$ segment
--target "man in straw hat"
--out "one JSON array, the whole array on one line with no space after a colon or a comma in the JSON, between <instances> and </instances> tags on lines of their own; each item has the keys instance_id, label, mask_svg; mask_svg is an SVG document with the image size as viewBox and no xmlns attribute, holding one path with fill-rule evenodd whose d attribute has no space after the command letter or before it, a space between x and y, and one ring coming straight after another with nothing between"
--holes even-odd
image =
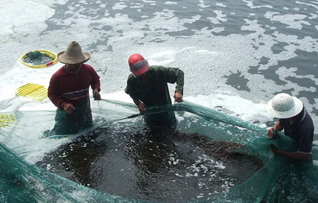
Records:
<instances>
[{"instance_id":1,"label":"man in straw hat","mask_svg":"<svg viewBox=\"0 0 318 203\"><path fill-rule=\"evenodd\" d=\"M297 150L290 152L284 151L273 146L271 150L275 153L283 155L293 159L304 161L310 160L310 154L312 149L312 145L314 132L314 127L313 122L310 116L303 105L302 101L297 98L285 93L280 93L273 97L267 104L266 109L269 114L279 119L275 125L275 126L269 129L267 134L270 139L274 138L278 131L284 130L284 134L296 141L297 145Z\"/></svg>"},{"instance_id":2,"label":"man in straw hat","mask_svg":"<svg viewBox=\"0 0 318 203\"><path fill-rule=\"evenodd\" d=\"M89 87L91 86L95 100L101 100L100 91L100 80L98 75L92 66L84 63L90 59L90 53L83 53L78 42L73 41L68 46L66 50L57 55L59 61L64 64L63 66L52 75L49 85L48 92L48 97L57 108L57 113L55 119L56 123L50 134L69 134L78 132L78 130L92 126L92 118L89 95Z\"/></svg>"},{"instance_id":3,"label":"man in straw hat","mask_svg":"<svg viewBox=\"0 0 318 203\"><path fill-rule=\"evenodd\" d=\"M127 85L125 89L125 92L130 95L134 102L138 107L140 113L144 114L147 108L153 106L168 105L172 103L171 100L167 83L176 83L176 86L174 95L175 101L179 102L183 102L183 97L184 75L183 71L177 68L171 68L160 66L149 66L147 60L145 60L143 56L139 54L134 54L129 57L128 62L130 69L131 73L127 80ZM153 129L161 128L162 127L170 129L175 129L177 122L173 111L167 111L154 114L145 114L144 119L147 125L148 126Z\"/></svg>"}]
</instances>

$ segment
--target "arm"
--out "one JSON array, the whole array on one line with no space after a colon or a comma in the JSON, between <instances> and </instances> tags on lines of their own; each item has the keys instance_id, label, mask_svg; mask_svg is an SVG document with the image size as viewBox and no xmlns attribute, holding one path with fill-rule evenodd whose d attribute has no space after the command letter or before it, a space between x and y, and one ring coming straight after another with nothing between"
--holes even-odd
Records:
<instances>
[{"instance_id":1,"label":"arm","mask_svg":"<svg viewBox=\"0 0 318 203\"><path fill-rule=\"evenodd\" d=\"M139 106L139 103L140 99L136 91L136 87L137 89L135 82L135 77L131 74L128 76L127 83L126 87L124 91L125 91L125 93L129 94L129 95L133 100L134 103L138 106Z\"/></svg>"},{"instance_id":2,"label":"arm","mask_svg":"<svg viewBox=\"0 0 318 203\"><path fill-rule=\"evenodd\" d=\"M174 97L176 102L181 102L183 101L183 97L184 79L184 72L181 70L177 68L165 68L166 72L167 82L172 83L176 83L176 87Z\"/></svg>"},{"instance_id":3,"label":"arm","mask_svg":"<svg viewBox=\"0 0 318 203\"><path fill-rule=\"evenodd\" d=\"M67 103L62 99L58 90L58 86L56 84L56 79L54 75L53 75L50 81L50 82L48 90L48 96L52 103L60 109L63 109L66 113L70 114L74 112L75 108L72 103Z\"/></svg>"},{"instance_id":4,"label":"arm","mask_svg":"<svg viewBox=\"0 0 318 203\"><path fill-rule=\"evenodd\" d=\"M298 151L290 152L284 151L272 146L271 150L272 150L273 153L279 154L295 160L305 161L309 161L310 159L310 154L304 153Z\"/></svg>"},{"instance_id":5,"label":"arm","mask_svg":"<svg viewBox=\"0 0 318 203\"><path fill-rule=\"evenodd\" d=\"M59 92L59 88L56 82L54 81L57 81L55 74L51 77L48 89L48 97L55 106L59 108L63 109L65 102L61 97Z\"/></svg>"},{"instance_id":6,"label":"arm","mask_svg":"<svg viewBox=\"0 0 318 203\"><path fill-rule=\"evenodd\" d=\"M95 100L101 100L101 96L99 92L100 92L100 78L99 76L93 68L94 67L89 66L90 68L91 73L92 77L92 81L91 85L93 92L93 96Z\"/></svg>"},{"instance_id":7,"label":"arm","mask_svg":"<svg viewBox=\"0 0 318 203\"><path fill-rule=\"evenodd\" d=\"M276 146L272 145L271 148L272 152L278 154L282 155L295 160L304 161L308 161L310 160L310 156L311 146L312 140L305 138L309 138L311 137L307 135L311 134L305 130L302 130L302 134L301 139L297 141L298 145L298 149L299 150L290 152L279 149ZM284 129L284 126L282 121L280 119L273 128L269 129L268 134L269 138L272 139L274 138L275 133Z\"/></svg>"}]
</instances>

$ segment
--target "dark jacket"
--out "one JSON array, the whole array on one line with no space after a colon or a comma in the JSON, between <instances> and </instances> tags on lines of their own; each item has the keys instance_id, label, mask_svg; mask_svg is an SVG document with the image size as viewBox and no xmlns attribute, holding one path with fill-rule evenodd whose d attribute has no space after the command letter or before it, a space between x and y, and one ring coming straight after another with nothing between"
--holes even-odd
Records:
<instances>
[{"instance_id":1,"label":"dark jacket","mask_svg":"<svg viewBox=\"0 0 318 203\"><path fill-rule=\"evenodd\" d=\"M127 85L125 89L125 92L130 95L136 105L137 105L140 99L146 106L154 106L170 104L172 103L171 100L167 83L176 83L175 91L183 94L184 79L184 75L183 71L177 68L166 68L162 66L150 66L147 75L147 83L145 83L138 77L136 77L132 74L130 74L127 81Z\"/></svg>"},{"instance_id":2,"label":"dark jacket","mask_svg":"<svg viewBox=\"0 0 318 203\"><path fill-rule=\"evenodd\" d=\"M183 71L177 68L166 68L162 66L150 66L146 74L146 78L145 82L141 77L136 77L132 74L129 75L125 92L130 95L136 105L138 106L139 100L143 102L146 107L155 106L160 106L170 104L172 104L167 83L176 83L175 93L176 92L183 94L184 79L184 75ZM176 127L177 122L173 111L168 111L152 114L145 114L144 119L146 123L149 127L153 127L164 126L173 129Z\"/></svg>"},{"instance_id":3,"label":"dark jacket","mask_svg":"<svg viewBox=\"0 0 318 203\"><path fill-rule=\"evenodd\" d=\"M297 119L291 126L288 119L279 119L280 123L284 126L284 134L290 137L297 142L298 146L298 151L301 152L306 153L310 153L312 149L312 145L314 132L314 127L312 119L309 115L304 107L301 113L297 116Z\"/></svg>"}]
</instances>

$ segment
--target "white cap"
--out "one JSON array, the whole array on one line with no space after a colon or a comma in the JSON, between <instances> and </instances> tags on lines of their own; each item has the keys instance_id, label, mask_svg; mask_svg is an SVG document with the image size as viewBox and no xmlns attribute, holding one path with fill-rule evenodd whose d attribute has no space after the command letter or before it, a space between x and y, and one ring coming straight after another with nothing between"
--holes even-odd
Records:
<instances>
[{"instance_id":1,"label":"white cap","mask_svg":"<svg viewBox=\"0 0 318 203\"><path fill-rule=\"evenodd\" d=\"M288 94L284 93L280 93L273 97L267 104L266 109L269 114L274 117L283 119L285 118L289 118L293 117L297 115L301 112L303 108L303 104L302 101L295 97L293 97Z\"/></svg>"}]
</instances>

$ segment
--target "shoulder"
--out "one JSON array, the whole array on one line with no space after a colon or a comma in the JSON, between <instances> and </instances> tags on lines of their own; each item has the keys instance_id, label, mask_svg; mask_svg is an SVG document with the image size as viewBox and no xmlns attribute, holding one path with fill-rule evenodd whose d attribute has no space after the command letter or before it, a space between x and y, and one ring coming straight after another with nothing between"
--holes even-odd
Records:
<instances>
[{"instance_id":1,"label":"shoulder","mask_svg":"<svg viewBox=\"0 0 318 203\"><path fill-rule=\"evenodd\" d=\"M147 71L151 74L153 74L164 73L169 72L169 68L162 66L156 65L151 66L149 67L149 71Z\"/></svg>"},{"instance_id":2,"label":"shoulder","mask_svg":"<svg viewBox=\"0 0 318 203\"><path fill-rule=\"evenodd\" d=\"M52 78L64 75L65 73L66 75L66 72L64 68L64 66L60 67L52 76Z\"/></svg>"},{"instance_id":3,"label":"shoulder","mask_svg":"<svg viewBox=\"0 0 318 203\"><path fill-rule=\"evenodd\" d=\"M83 64L82 66L82 70L86 72L88 72L92 74L95 74L96 76L97 72L96 71L91 65L87 64Z\"/></svg>"},{"instance_id":4,"label":"shoulder","mask_svg":"<svg viewBox=\"0 0 318 203\"><path fill-rule=\"evenodd\" d=\"M157 65L153 65L149 67L149 71L157 71L166 70L167 68L163 66Z\"/></svg>"},{"instance_id":5,"label":"shoulder","mask_svg":"<svg viewBox=\"0 0 318 203\"><path fill-rule=\"evenodd\" d=\"M87 68L93 68L91 65L87 64L83 64L84 67Z\"/></svg>"},{"instance_id":6,"label":"shoulder","mask_svg":"<svg viewBox=\"0 0 318 203\"><path fill-rule=\"evenodd\" d=\"M95 71L93 67L91 65L87 64L83 64L82 67L84 70L88 70L91 71L91 70Z\"/></svg>"},{"instance_id":7,"label":"shoulder","mask_svg":"<svg viewBox=\"0 0 318 203\"><path fill-rule=\"evenodd\" d=\"M310 115L307 113L303 121L302 120L303 125L302 125L303 127L311 130L312 129L314 129L314 124L312 119Z\"/></svg>"},{"instance_id":8,"label":"shoulder","mask_svg":"<svg viewBox=\"0 0 318 203\"><path fill-rule=\"evenodd\" d=\"M130 73L127 79L127 81L131 82L136 80L136 77L131 73Z\"/></svg>"},{"instance_id":9,"label":"shoulder","mask_svg":"<svg viewBox=\"0 0 318 203\"><path fill-rule=\"evenodd\" d=\"M152 65L149 70L151 70L155 72L159 71L166 72L177 72L181 71L182 73L182 70L178 68L172 67L167 67L160 65Z\"/></svg>"},{"instance_id":10,"label":"shoulder","mask_svg":"<svg viewBox=\"0 0 318 203\"><path fill-rule=\"evenodd\" d=\"M299 121L299 125L304 126L302 127L314 128L314 126L313 121L306 108L304 107Z\"/></svg>"}]
</instances>

